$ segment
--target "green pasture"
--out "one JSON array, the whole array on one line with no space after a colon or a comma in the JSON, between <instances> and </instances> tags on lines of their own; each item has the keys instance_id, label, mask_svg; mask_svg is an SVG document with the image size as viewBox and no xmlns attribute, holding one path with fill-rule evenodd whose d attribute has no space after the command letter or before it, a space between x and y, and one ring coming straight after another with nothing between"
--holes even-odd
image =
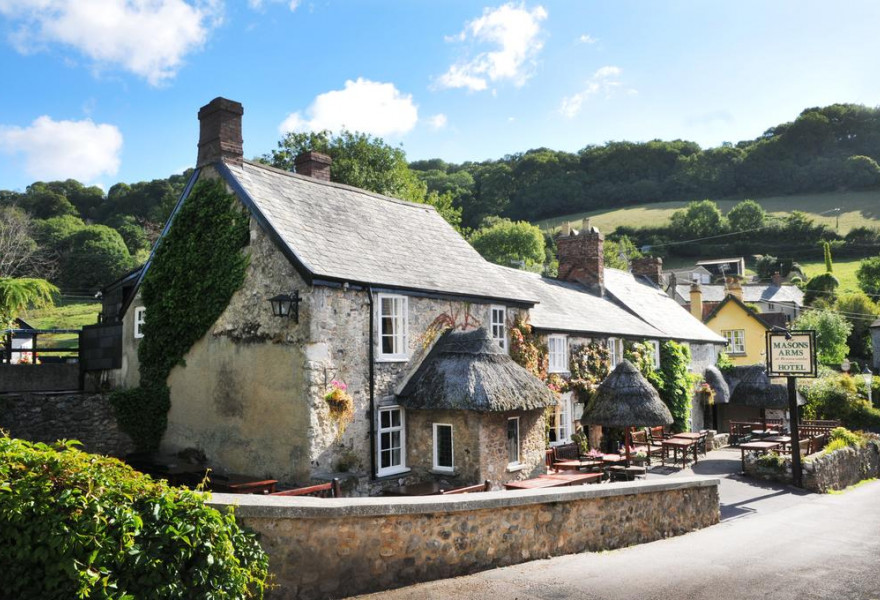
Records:
<instances>
[{"instance_id":1,"label":"green pasture","mask_svg":"<svg viewBox=\"0 0 880 600\"><path fill-rule=\"evenodd\" d=\"M810 215L816 222L825 224L844 235L853 228L861 226L880 227L880 190L858 192L845 192L760 198L753 198L771 215L784 217L794 210L800 210ZM564 222L579 223L584 218L589 217L594 225L607 234L622 225L637 227L655 226L666 224L674 211L684 207L688 202L665 202L653 204L646 204L612 210L605 209L597 211L578 213L536 222L541 229L554 230ZM725 214L744 198L717 200L716 203ZM841 208L839 216L833 211Z\"/></svg>"},{"instance_id":2,"label":"green pasture","mask_svg":"<svg viewBox=\"0 0 880 600\"><path fill-rule=\"evenodd\" d=\"M838 292L847 292L859 290L856 272L862 259L849 259L847 260L833 260L833 273L841 283ZM812 277L825 272L825 266L824 259L808 262L798 261L808 276Z\"/></svg>"},{"instance_id":3,"label":"green pasture","mask_svg":"<svg viewBox=\"0 0 880 600\"><path fill-rule=\"evenodd\" d=\"M29 311L20 316L30 325L38 329L81 329L84 325L96 324L98 315L101 311L101 303L86 303L64 304L62 300L58 305L43 309ZM72 348L78 345L78 334L63 334L49 335L41 335L37 343L41 346L49 346L63 348Z\"/></svg>"}]
</instances>

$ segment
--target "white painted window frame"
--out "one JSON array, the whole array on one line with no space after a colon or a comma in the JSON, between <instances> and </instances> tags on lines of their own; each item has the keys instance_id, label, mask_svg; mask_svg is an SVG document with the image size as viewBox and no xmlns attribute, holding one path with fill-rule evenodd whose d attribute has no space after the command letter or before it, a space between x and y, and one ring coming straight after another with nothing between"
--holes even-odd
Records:
<instances>
[{"instance_id":1,"label":"white painted window frame","mask_svg":"<svg viewBox=\"0 0 880 600\"><path fill-rule=\"evenodd\" d=\"M610 369L614 369L623 358L623 341L621 338L609 337L607 342L609 353L609 361Z\"/></svg>"},{"instance_id":2,"label":"white painted window frame","mask_svg":"<svg viewBox=\"0 0 880 600\"><path fill-rule=\"evenodd\" d=\"M554 421L553 428L555 432L556 441L549 444L555 446L562 444L571 442L571 437L573 426L573 405L571 391L560 395L554 411Z\"/></svg>"},{"instance_id":3,"label":"white painted window frame","mask_svg":"<svg viewBox=\"0 0 880 600\"><path fill-rule=\"evenodd\" d=\"M569 370L568 336L563 334L552 334L548 336L548 373L567 373ZM558 347L553 347L558 344Z\"/></svg>"},{"instance_id":4,"label":"white painted window frame","mask_svg":"<svg viewBox=\"0 0 880 600\"><path fill-rule=\"evenodd\" d=\"M404 295L379 293L377 297L376 309L377 313L377 339L378 347L376 355L378 361L393 362L405 361L409 359L408 336L408 297ZM390 300L392 305L400 308L390 315L399 331L395 331L391 337L396 340L393 343L397 346L397 352L387 353L383 351L383 341L385 337L390 337L383 334L383 305L385 300Z\"/></svg>"},{"instance_id":5,"label":"white painted window frame","mask_svg":"<svg viewBox=\"0 0 880 600\"><path fill-rule=\"evenodd\" d=\"M655 370L660 368L660 344L659 340L647 340L647 343L652 347L653 366Z\"/></svg>"},{"instance_id":6,"label":"white painted window frame","mask_svg":"<svg viewBox=\"0 0 880 600\"><path fill-rule=\"evenodd\" d=\"M404 408L398 405L390 406L381 407L377 410L376 419L377 419L376 430L377 476L381 477L393 475L409 471L406 465L406 416ZM394 446L383 447L382 441L383 433L393 433L400 432L400 464L382 468L382 454L383 450L391 450ZM382 414L390 411L399 411L400 417L400 425L396 426L382 427Z\"/></svg>"},{"instance_id":7,"label":"white painted window frame","mask_svg":"<svg viewBox=\"0 0 880 600\"><path fill-rule=\"evenodd\" d=\"M507 337L506 319L507 315L506 307L502 305L490 305L490 323L492 339L498 342L501 348L507 352L509 347Z\"/></svg>"},{"instance_id":8,"label":"white painted window frame","mask_svg":"<svg viewBox=\"0 0 880 600\"><path fill-rule=\"evenodd\" d=\"M746 353L745 336L745 332L742 328L735 330L722 330L722 334L729 342L727 350L729 354L740 355ZM737 341L739 341L739 346L737 345Z\"/></svg>"},{"instance_id":9,"label":"white painted window frame","mask_svg":"<svg viewBox=\"0 0 880 600\"><path fill-rule=\"evenodd\" d=\"M432 467L434 471L453 473L455 467L454 452L454 432L453 425L448 423L433 423L433 460ZM449 432L450 455L452 463L449 465L439 465L439 440L438 431L442 428L448 428Z\"/></svg>"},{"instance_id":10,"label":"white painted window frame","mask_svg":"<svg viewBox=\"0 0 880 600\"><path fill-rule=\"evenodd\" d=\"M134 339L140 339L144 337L143 329L142 329L145 322L146 307L142 306L135 307L134 316Z\"/></svg>"},{"instance_id":11,"label":"white painted window frame","mask_svg":"<svg viewBox=\"0 0 880 600\"><path fill-rule=\"evenodd\" d=\"M509 443L507 444L508 460L508 469L521 466L521 447L520 424L520 417L510 417L507 421L507 427L505 430L505 434L507 437L511 422L515 422L516 428L516 457L515 461L510 461L510 448Z\"/></svg>"}]
</instances>

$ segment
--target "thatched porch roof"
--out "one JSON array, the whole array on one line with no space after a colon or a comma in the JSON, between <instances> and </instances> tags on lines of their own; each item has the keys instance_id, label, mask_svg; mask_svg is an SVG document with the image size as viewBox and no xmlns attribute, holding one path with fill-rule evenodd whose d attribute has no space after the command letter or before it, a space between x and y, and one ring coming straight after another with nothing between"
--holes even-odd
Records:
<instances>
[{"instance_id":1,"label":"thatched porch roof","mask_svg":"<svg viewBox=\"0 0 880 600\"><path fill-rule=\"evenodd\" d=\"M724 375L731 390L730 403L745 406L775 409L788 409L788 393L786 385L772 383L763 365L737 366ZM798 405L805 405L805 399L798 393Z\"/></svg>"},{"instance_id":2,"label":"thatched porch roof","mask_svg":"<svg viewBox=\"0 0 880 600\"><path fill-rule=\"evenodd\" d=\"M724 376L718 367L711 365L704 370L704 379L715 392L714 404L729 404L731 395L730 388Z\"/></svg>"},{"instance_id":3,"label":"thatched porch roof","mask_svg":"<svg viewBox=\"0 0 880 600\"><path fill-rule=\"evenodd\" d=\"M621 428L636 426L656 426L673 424L673 418L669 410L660 398L656 390L628 360L622 360L613 371L600 385L594 398L584 412L581 422L585 425L598 425Z\"/></svg>"},{"instance_id":4,"label":"thatched porch roof","mask_svg":"<svg viewBox=\"0 0 880 600\"><path fill-rule=\"evenodd\" d=\"M401 405L411 409L450 410L468 410L480 412L495 412L539 409L555 404L555 397L545 384L511 359L484 328L470 331L448 331L440 338L398 395Z\"/></svg>"}]
</instances>

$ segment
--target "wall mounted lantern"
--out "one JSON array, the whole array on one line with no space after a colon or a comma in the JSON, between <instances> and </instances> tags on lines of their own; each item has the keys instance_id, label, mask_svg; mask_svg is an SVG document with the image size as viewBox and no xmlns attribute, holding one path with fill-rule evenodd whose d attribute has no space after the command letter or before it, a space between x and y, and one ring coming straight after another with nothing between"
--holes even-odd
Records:
<instances>
[{"instance_id":1,"label":"wall mounted lantern","mask_svg":"<svg viewBox=\"0 0 880 600\"><path fill-rule=\"evenodd\" d=\"M269 299L272 307L273 314L278 317L290 317L292 313L295 322L299 323L299 304L302 300L297 289L292 295L284 294L277 295Z\"/></svg>"}]
</instances>

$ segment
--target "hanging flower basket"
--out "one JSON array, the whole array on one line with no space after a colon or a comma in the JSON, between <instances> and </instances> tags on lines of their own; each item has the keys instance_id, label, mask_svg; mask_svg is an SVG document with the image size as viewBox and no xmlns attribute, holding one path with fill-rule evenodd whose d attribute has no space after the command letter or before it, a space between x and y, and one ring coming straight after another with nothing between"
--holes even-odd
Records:
<instances>
[{"instance_id":1,"label":"hanging flower basket","mask_svg":"<svg viewBox=\"0 0 880 600\"><path fill-rule=\"evenodd\" d=\"M348 424L353 420L354 410L352 397L347 392L347 385L336 380L331 381L329 390L325 393L324 398L328 405L330 416L337 424L337 439L341 438Z\"/></svg>"}]
</instances>

